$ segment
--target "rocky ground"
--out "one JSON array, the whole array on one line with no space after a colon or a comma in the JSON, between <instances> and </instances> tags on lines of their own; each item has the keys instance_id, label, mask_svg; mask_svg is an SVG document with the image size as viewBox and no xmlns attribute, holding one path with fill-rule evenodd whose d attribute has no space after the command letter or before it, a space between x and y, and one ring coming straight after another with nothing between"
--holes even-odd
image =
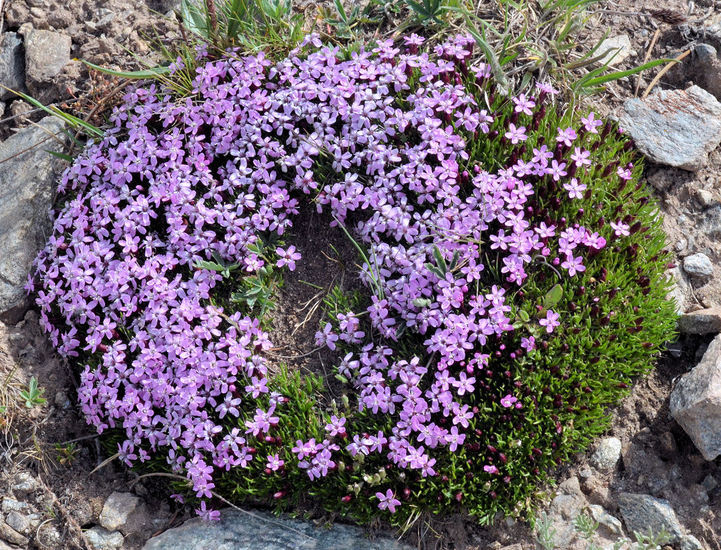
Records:
<instances>
[{"instance_id":1,"label":"rocky ground","mask_svg":"<svg viewBox=\"0 0 721 550\"><path fill-rule=\"evenodd\" d=\"M22 291L29 264L48 233L47 211L54 199L54 186L61 163L45 153L46 149L60 150L68 139L57 122L42 115L8 91L0 92L0 138L0 312L0 410L7 410L0 417L0 550L23 548L82 549L309 548L437 548L521 550L545 543L548 548L629 548L634 531L668 531L672 548L721 550L721 335L721 226L721 59L721 8L712 0L697 0L685 23L670 24L633 14L645 9L634 0L602 3L591 19L588 40L600 37L608 28L614 44L623 49L613 62L621 70L641 63L646 58L685 56L644 99L650 79L628 79L611 85L607 94L590 100L596 110L618 118L648 159L646 178L660 202L666 230L678 262L668 270L675 283L670 296L678 304L680 334L651 376L641 382L614 412L612 429L594 448L557 472L536 534L525 524L506 521L484 530L458 517L443 523L419 523L402 545L389 538L366 539L364 530L343 527L321 532L306 522L273 519L262 512L234 512L212 527L194 520L175 530L189 514L169 507L166 488L152 479L142 479L104 460L110 455L85 426L72 401L76 379L68 367L52 352ZM177 24L167 16L175 2L167 0L5 0L0 38L0 84L92 116L117 95L117 81L89 73L76 57L107 66L137 68L152 60L151 40L178 40ZM23 394L34 376L45 393L33 399ZM675 13L688 13L686 1L668 0L663 7ZM578 525L579 514L600 524L593 534Z\"/></svg>"}]
</instances>

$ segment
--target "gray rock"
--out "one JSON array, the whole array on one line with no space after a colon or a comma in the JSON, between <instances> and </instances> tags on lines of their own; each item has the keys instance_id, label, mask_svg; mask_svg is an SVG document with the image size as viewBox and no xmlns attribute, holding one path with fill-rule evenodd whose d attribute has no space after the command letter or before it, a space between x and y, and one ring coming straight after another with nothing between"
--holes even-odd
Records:
<instances>
[{"instance_id":1,"label":"gray rock","mask_svg":"<svg viewBox=\"0 0 721 550\"><path fill-rule=\"evenodd\" d=\"M14 485L13 483L12 489L14 493L24 495L32 492L39 488L39 484L35 478L30 474L26 472L21 472L16 476Z\"/></svg>"},{"instance_id":2,"label":"gray rock","mask_svg":"<svg viewBox=\"0 0 721 550\"><path fill-rule=\"evenodd\" d=\"M716 479L712 474L708 474L704 479L701 484L707 492L712 492L717 486L718 488L718 483Z\"/></svg>"},{"instance_id":3,"label":"gray rock","mask_svg":"<svg viewBox=\"0 0 721 550\"><path fill-rule=\"evenodd\" d=\"M718 99L721 98L721 62L719 60L716 48L708 44L700 43L695 46L693 51L695 55L694 66L694 80L698 82L702 87Z\"/></svg>"},{"instance_id":4,"label":"gray rock","mask_svg":"<svg viewBox=\"0 0 721 550\"><path fill-rule=\"evenodd\" d=\"M598 56L608 50L608 53L597 63L602 64L606 63L609 66L614 66L619 64L627 58L628 58L632 51L631 40L627 34L611 37L604 40L598 47L596 51Z\"/></svg>"},{"instance_id":5,"label":"gray rock","mask_svg":"<svg viewBox=\"0 0 721 550\"><path fill-rule=\"evenodd\" d=\"M105 502L99 518L99 522L101 526L110 531L120 530L124 531L131 518L142 506L142 502L140 498L130 493L113 492Z\"/></svg>"},{"instance_id":6,"label":"gray rock","mask_svg":"<svg viewBox=\"0 0 721 550\"><path fill-rule=\"evenodd\" d=\"M714 238L721 238L721 205L715 205L705 210L698 226L707 236Z\"/></svg>"},{"instance_id":7,"label":"gray rock","mask_svg":"<svg viewBox=\"0 0 721 550\"><path fill-rule=\"evenodd\" d=\"M5 32L0 38L0 84L1 84L13 90L23 92L27 91L25 85L25 60L22 40L18 34L14 32ZM5 100L16 96L11 92L2 88L0 91L0 99Z\"/></svg>"},{"instance_id":8,"label":"gray rock","mask_svg":"<svg viewBox=\"0 0 721 550\"><path fill-rule=\"evenodd\" d=\"M681 538L680 545L681 550L704 550L703 546L697 538L692 535L687 535Z\"/></svg>"},{"instance_id":9,"label":"gray rock","mask_svg":"<svg viewBox=\"0 0 721 550\"><path fill-rule=\"evenodd\" d=\"M549 510L549 515L552 517L560 517L567 520L572 520L581 513L586 504L585 498L581 497L577 495L559 494L552 501Z\"/></svg>"},{"instance_id":10,"label":"gray rock","mask_svg":"<svg viewBox=\"0 0 721 550\"><path fill-rule=\"evenodd\" d=\"M572 476L561 483L558 488L560 493L568 495L573 495L577 496L582 497L584 496L581 490L579 480L576 476Z\"/></svg>"},{"instance_id":11,"label":"gray rock","mask_svg":"<svg viewBox=\"0 0 721 550\"><path fill-rule=\"evenodd\" d=\"M558 487L566 492L566 494L558 494L552 501L548 511L548 517L551 522L551 528L553 532L553 542L554 548L561 549L569 549L574 548L574 543L577 539L577 532L573 524L573 522L578 515L582 513L587 504L587 502L581 491L576 477L571 477Z\"/></svg>"},{"instance_id":12,"label":"gray rock","mask_svg":"<svg viewBox=\"0 0 721 550\"><path fill-rule=\"evenodd\" d=\"M8 513L14 511L24 511L28 510L29 506L28 504L9 497L3 498L1 508L4 513Z\"/></svg>"},{"instance_id":13,"label":"gray rock","mask_svg":"<svg viewBox=\"0 0 721 550\"><path fill-rule=\"evenodd\" d=\"M678 320L678 328L683 333L700 335L721 333L721 307L716 306L708 309L695 311L681 316Z\"/></svg>"},{"instance_id":14,"label":"gray rock","mask_svg":"<svg viewBox=\"0 0 721 550\"><path fill-rule=\"evenodd\" d=\"M686 257L683 261L683 267L685 272L696 277L710 277L713 273L713 265L708 256L702 253L697 253Z\"/></svg>"},{"instance_id":15,"label":"gray rock","mask_svg":"<svg viewBox=\"0 0 721 550\"><path fill-rule=\"evenodd\" d=\"M12 544L23 547L27 546L29 543L29 539L16 531L0 518L0 539Z\"/></svg>"},{"instance_id":16,"label":"gray rock","mask_svg":"<svg viewBox=\"0 0 721 550\"><path fill-rule=\"evenodd\" d=\"M61 390L61 391L56 392L54 399L54 404L61 409L66 410L70 408L71 404L70 400L65 392Z\"/></svg>"},{"instance_id":17,"label":"gray rock","mask_svg":"<svg viewBox=\"0 0 721 550\"><path fill-rule=\"evenodd\" d=\"M40 84L47 83L57 76L70 61L71 40L69 36L51 31L36 29L31 29L26 33L25 48L26 80L29 88L34 84Z\"/></svg>"},{"instance_id":18,"label":"gray rock","mask_svg":"<svg viewBox=\"0 0 721 550\"><path fill-rule=\"evenodd\" d=\"M579 477L584 481L590 479L593 475L593 470L587 466L584 466L578 473Z\"/></svg>"},{"instance_id":19,"label":"gray rock","mask_svg":"<svg viewBox=\"0 0 721 550\"><path fill-rule=\"evenodd\" d=\"M99 526L94 526L94 527L84 532L86 538L95 550L117 550L121 548L125 539L122 534L116 531L109 531ZM212 544L207 547L210 548Z\"/></svg>"},{"instance_id":20,"label":"gray rock","mask_svg":"<svg viewBox=\"0 0 721 550\"><path fill-rule=\"evenodd\" d=\"M163 14L171 13L175 10L180 9L181 0L152 0L149 4L150 8Z\"/></svg>"},{"instance_id":21,"label":"gray rock","mask_svg":"<svg viewBox=\"0 0 721 550\"><path fill-rule=\"evenodd\" d=\"M703 62L711 62L717 59L717 50L711 45L703 43L698 43L700 44L696 44L693 51L699 60Z\"/></svg>"},{"instance_id":22,"label":"gray rock","mask_svg":"<svg viewBox=\"0 0 721 550\"><path fill-rule=\"evenodd\" d=\"M623 529L620 520L610 514L602 507L598 505L589 505L587 508L591 516L598 524L603 526L613 534L618 535L623 535Z\"/></svg>"},{"instance_id":23,"label":"gray rock","mask_svg":"<svg viewBox=\"0 0 721 550\"><path fill-rule=\"evenodd\" d=\"M61 545L63 537L57 527L51 523L45 523L40 526L36 536L35 540L40 542L40 545L46 548L61 548Z\"/></svg>"},{"instance_id":24,"label":"gray rock","mask_svg":"<svg viewBox=\"0 0 721 550\"><path fill-rule=\"evenodd\" d=\"M5 522L13 529L18 532L26 535L30 527L30 522L28 518L21 513L14 511L10 511L6 516Z\"/></svg>"},{"instance_id":25,"label":"gray rock","mask_svg":"<svg viewBox=\"0 0 721 550\"><path fill-rule=\"evenodd\" d=\"M602 440L594 453L591 457L591 464L600 471L608 471L614 468L620 457L622 445L620 439L613 437L609 437Z\"/></svg>"},{"instance_id":26,"label":"gray rock","mask_svg":"<svg viewBox=\"0 0 721 550\"><path fill-rule=\"evenodd\" d=\"M669 406L671 415L681 427L685 430L705 459L711 461L721 454L721 334L712 341L699 364L680 378L671 392Z\"/></svg>"},{"instance_id":27,"label":"gray rock","mask_svg":"<svg viewBox=\"0 0 721 550\"><path fill-rule=\"evenodd\" d=\"M21 319L28 303L24 287L32 262L49 232L50 224L48 213L54 197L56 160L46 149L59 149L58 145L49 135L59 133L64 125L53 117L46 117L37 125L24 129L0 144L0 161L7 161L0 164L0 252L0 320L12 325Z\"/></svg>"},{"instance_id":28,"label":"gray rock","mask_svg":"<svg viewBox=\"0 0 721 550\"><path fill-rule=\"evenodd\" d=\"M687 277L680 267L677 266L669 271L668 275L672 281L672 286L667 295L667 300L673 300L676 305L676 314L681 315L685 312L686 306L686 301L690 286Z\"/></svg>"},{"instance_id":29,"label":"gray rock","mask_svg":"<svg viewBox=\"0 0 721 550\"><path fill-rule=\"evenodd\" d=\"M719 202L711 191L704 189L700 189L696 191L696 198L701 206L704 208L709 208L715 206Z\"/></svg>"},{"instance_id":30,"label":"gray rock","mask_svg":"<svg viewBox=\"0 0 721 550\"><path fill-rule=\"evenodd\" d=\"M715 97L695 84L686 90L661 90L644 99L630 99L625 102L619 118L620 125L630 134L639 150L654 162L693 171L701 169L708 162L708 154L717 147L721 140L721 105Z\"/></svg>"},{"instance_id":31,"label":"gray rock","mask_svg":"<svg viewBox=\"0 0 721 550\"><path fill-rule=\"evenodd\" d=\"M9 114L15 127L23 127L27 125L28 118L24 115L28 115L33 109L31 105L25 101L20 99L16 99L10 103Z\"/></svg>"},{"instance_id":32,"label":"gray rock","mask_svg":"<svg viewBox=\"0 0 721 550\"><path fill-rule=\"evenodd\" d=\"M360 528L337 524L330 529L318 529L309 522L295 519L279 518L263 512L255 511L250 514L231 509L221 510L221 519L217 522L205 522L198 518L189 520L179 527L171 529L149 540L142 550L195 550L201 548L213 548L213 550L279 550L289 548L301 550L404 550L411 550L411 547L389 538L368 539L364 530Z\"/></svg>"},{"instance_id":33,"label":"gray rock","mask_svg":"<svg viewBox=\"0 0 721 550\"><path fill-rule=\"evenodd\" d=\"M656 534L664 530L670 535L672 543L679 542L683 535L681 526L669 502L664 499L658 499L644 494L622 493L618 496L619 509L629 532L647 533L650 531Z\"/></svg>"}]
</instances>

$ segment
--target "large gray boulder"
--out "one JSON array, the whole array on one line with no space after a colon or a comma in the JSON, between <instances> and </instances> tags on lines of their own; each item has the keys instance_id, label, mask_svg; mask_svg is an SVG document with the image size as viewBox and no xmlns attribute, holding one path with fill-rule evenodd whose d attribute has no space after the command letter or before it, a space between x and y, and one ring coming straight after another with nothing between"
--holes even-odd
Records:
<instances>
[{"instance_id":1,"label":"large gray boulder","mask_svg":"<svg viewBox=\"0 0 721 550\"><path fill-rule=\"evenodd\" d=\"M721 143L721 105L714 96L694 84L686 90L661 90L644 99L630 99L625 102L619 118L621 127L628 132L641 152L654 162L691 171L700 170L707 162L709 153Z\"/></svg>"},{"instance_id":2,"label":"large gray boulder","mask_svg":"<svg viewBox=\"0 0 721 550\"><path fill-rule=\"evenodd\" d=\"M60 145L52 136L58 134L61 140L63 124L53 117L45 117L39 124L23 129L0 144L0 321L13 325L21 319L28 305L24 286L34 258L43 245L51 227L48 213L54 198L57 161L47 150L60 150Z\"/></svg>"},{"instance_id":3,"label":"large gray boulder","mask_svg":"<svg viewBox=\"0 0 721 550\"><path fill-rule=\"evenodd\" d=\"M713 460L721 454L721 334L712 341L707 349L700 363L689 372L683 375L674 387L670 397L670 413L675 420L687 433L706 460Z\"/></svg>"},{"instance_id":4,"label":"large gray boulder","mask_svg":"<svg viewBox=\"0 0 721 550\"><path fill-rule=\"evenodd\" d=\"M171 529L149 540L142 550L195 550L203 548L211 548L215 550L284 550L288 549L311 550L411 550L411 547L389 538L368 539L363 528L335 524L329 529L317 528L309 522L295 519L279 518L263 512L253 511L251 514L232 509L221 510L221 519L217 522L205 522L199 518L191 519L179 527Z\"/></svg>"}]
</instances>

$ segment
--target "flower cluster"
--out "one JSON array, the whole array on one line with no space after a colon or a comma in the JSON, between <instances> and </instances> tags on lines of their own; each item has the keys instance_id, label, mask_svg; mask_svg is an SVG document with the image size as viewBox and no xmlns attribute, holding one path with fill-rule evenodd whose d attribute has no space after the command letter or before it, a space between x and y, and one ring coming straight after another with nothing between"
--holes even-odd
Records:
<instances>
[{"instance_id":1,"label":"flower cluster","mask_svg":"<svg viewBox=\"0 0 721 550\"><path fill-rule=\"evenodd\" d=\"M562 126L551 139L536 135L554 89L546 83L510 99L508 117L478 90L493 90L489 66L471 63L473 41L461 35L437 47L433 55L420 51L423 40L413 34L399 46L389 41L347 56L310 36L284 60L272 62L263 55L202 60L189 98L177 98L156 84L132 90L112 116L113 127L66 170L59 190L67 200L57 215L53 235L37 260L27 289L36 291L43 325L61 354L83 364L79 397L86 419L99 430L123 429L120 457L128 466L164 452L171 468L186 475L197 498L211 499L220 472L257 466L270 477L281 478L291 469L301 470L310 481L341 474L347 462L377 461L416 479L444 476L452 454L480 450L484 435L475 421L482 408L516 425L536 398L498 362L539 356L538 346L562 330L563 313L553 302L520 307L514 298L538 285L534 277L564 284L582 279L591 260L612 242L640 229L630 217L604 220L584 215L582 204L592 196L586 182L600 170L590 159L612 129L589 115L580 126ZM237 266L243 275L253 275L268 266L293 270L302 258L294 246L273 248L274 254L260 254L261 235L287 235L302 203L311 201L349 231L368 254L359 276L371 292L363 309L342 312L319 329L315 341L343 354L337 370L355 389L355 409L319 412L321 431L278 447L288 397L274 390L264 353L272 344L256 318L218 306L212 297L225 280L222 272L202 267L213 259ZM480 477L510 483L506 454L490 443L471 461ZM378 508L393 513L404 505L393 488L366 489ZM483 161L477 148L505 147L511 153L500 166ZM599 167L625 185L633 165ZM398 351L410 335L419 343L410 355ZM198 512L210 519L218 517L202 502ZM537 448L521 450L534 460Z\"/></svg>"}]
</instances>

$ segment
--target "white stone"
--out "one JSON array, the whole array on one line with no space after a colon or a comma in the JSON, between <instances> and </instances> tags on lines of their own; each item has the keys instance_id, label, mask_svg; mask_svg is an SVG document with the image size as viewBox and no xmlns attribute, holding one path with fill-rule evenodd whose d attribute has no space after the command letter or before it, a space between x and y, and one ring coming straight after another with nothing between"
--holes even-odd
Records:
<instances>
[{"instance_id":1,"label":"white stone","mask_svg":"<svg viewBox=\"0 0 721 550\"><path fill-rule=\"evenodd\" d=\"M109 531L100 526L96 526L84 532L86 538L95 550L117 550L121 548L125 539L122 534L116 531Z\"/></svg>"},{"instance_id":2,"label":"white stone","mask_svg":"<svg viewBox=\"0 0 721 550\"><path fill-rule=\"evenodd\" d=\"M142 503L141 499L130 493L114 492L109 496L104 505L100 515L99 522L102 527L111 531L117 530L124 527L128 521L130 517Z\"/></svg>"},{"instance_id":3,"label":"white stone","mask_svg":"<svg viewBox=\"0 0 721 550\"><path fill-rule=\"evenodd\" d=\"M598 505L588 505L588 509L591 516L594 520L608 529L612 534L621 535L623 534L622 522L615 517L611 515L602 507Z\"/></svg>"},{"instance_id":4,"label":"white stone","mask_svg":"<svg viewBox=\"0 0 721 550\"><path fill-rule=\"evenodd\" d=\"M708 256L702 253L697 253L686 257L683 261L683 267L686 272L697 277L707 277L713 275L713 265Z\"/></svg>"},{"instance_id":5,"label":"white stone","mask_svg":"<svg viewBox=\"0 0 721 550\"><path fill-rule=\"evenodd\" d=\"M622 447L621 442L618 438L612 437L602 439L591 458L591 464L600 471L609 471L615 467L620 457Z\"/></svg>"},{"instance_id":6,"label":"white stone","mask_svg":"<svg viewBox=\"0 0 721 550\"><path fill-rule=\"evenodd\" d=\"M609 52L599 61L599 64L606 64L609 66L614 66L619 64L627 58L628 58L632 50L631 45L631 41L628 35L624 34L605 39L599 46L596 51L597 55L602 54L607 51Z\"/></svg>"}]
</instances>

